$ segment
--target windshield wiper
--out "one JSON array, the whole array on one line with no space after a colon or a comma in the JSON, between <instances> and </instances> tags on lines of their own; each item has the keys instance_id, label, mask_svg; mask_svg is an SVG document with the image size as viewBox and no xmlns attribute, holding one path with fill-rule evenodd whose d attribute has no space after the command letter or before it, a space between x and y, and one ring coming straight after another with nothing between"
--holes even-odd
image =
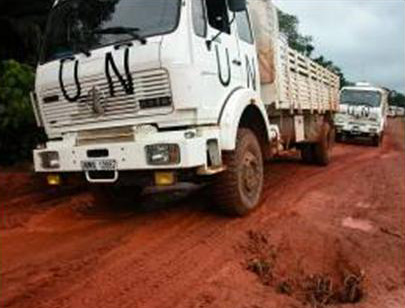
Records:
<instances>
[{"instance_id":1,"label":"windshield wiper","mask_svg":"<svg viewBox=\"0 0 405 308\"><path fill-rule=\"evenodd\" d=\"M140 31L140 29L139 28L127 27L109 27L109 28L94 30L93 33L98 34L109 34L116 35L123 34L127 34L131 36L135 39L141 42L143 45L147 43L147 40L136 32Z\"/></svg>"},{"instance_id":2,"label":"windshield wiper","mask_svg":"<svg viewBox=\"0 0 405 308\"><path fill-rule=\"evenodd\" d=\"M353 101L345 101L340 104L346 104L352 106L356 106L359 104L357 102Z\"/></svg>"},{"instance_id":3,"label":"windshield wiper","mask_svg":"<svg viewBox=\"0 0 405 308\"><path fill-rule=\"evenodd\" d=\"M83 53L84 54L88 57L92 56L91 55L91 53L89 49L81 44L78 44L77 48L79 52Z\"/></svg>"}]
</instances>

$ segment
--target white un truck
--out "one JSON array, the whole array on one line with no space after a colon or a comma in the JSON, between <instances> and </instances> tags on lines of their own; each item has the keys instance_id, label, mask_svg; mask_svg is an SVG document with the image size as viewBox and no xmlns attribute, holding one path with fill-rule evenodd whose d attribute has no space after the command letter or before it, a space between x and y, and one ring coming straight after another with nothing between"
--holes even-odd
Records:
<instances>
[{"instance_id":1,"label":"white un truck","mask_svg":"<svg viewBox=\"0 0 405 308\"><path fill-rule=\"evenodd\" d=\"M104 193L113 193L121 197L121 190L126 189L137 195L141 188L150 185L173 185L177 182L209 182L215 202L229 213L243 215L255 208L260 202L264 178L263 162L289 149L300 149L305 162L322 165L328 164L330 147L334 137L333 116L338 107L339 77L288 47L278 32L277 11L270 1L216 0L60 0L55 3L50 14L39 64L37 68L35 93L32 99L38 123L45 128L49 141L34 151L35 171L47 174L49 184L59 184L63 178L82 173L89 183L101 186Z\"/></svg>"},{"instance_id":2,"label":"white un truck","mask_svg":"<svg viewBox=\"0 0 405 308\"><path fill-rule=\"evenodd\" d=\"M342 89L340 97L340 111L335 115L336 137L338 142L350 138L357 138L361 137L371 139L374 145L378 147L382 142L384 134L384 130L386 126L389 107L388 102L390 92L383 88L374 86L368 83L358 83L354 86L346 87Z\"/></svg>"}]
</instances>

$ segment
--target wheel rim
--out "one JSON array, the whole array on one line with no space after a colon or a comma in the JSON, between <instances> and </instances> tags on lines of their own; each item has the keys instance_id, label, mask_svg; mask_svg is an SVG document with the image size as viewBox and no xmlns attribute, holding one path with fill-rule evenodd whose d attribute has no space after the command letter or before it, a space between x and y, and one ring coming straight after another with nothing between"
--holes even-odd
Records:
<instances>
[{"instance_id":1,"label":"wheel rim","mask_svg":"<svg viewBox=\"0 0 405 308\"><path fill-rule=\"evenodd\" d=\"M259 191L260 191L262 176L262 172L259 160L253 152L247 151L244 157L242 165L242 172L241 176L242 182L242 189L245 195L252 201L256 199Z\"/></svg>"}]
</instances>

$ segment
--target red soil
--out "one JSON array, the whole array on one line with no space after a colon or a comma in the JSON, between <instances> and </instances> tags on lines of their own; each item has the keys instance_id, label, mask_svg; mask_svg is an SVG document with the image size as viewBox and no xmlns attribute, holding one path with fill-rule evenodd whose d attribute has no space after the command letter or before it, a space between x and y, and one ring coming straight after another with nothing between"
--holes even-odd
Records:
<instances>
[{"instance_id":1,"label":"red soil","mask_svg":"<svg viewBox=\"0 0 405 308\"><path fill-rule=\"evenodd\" d=\"M169 203L165 194L153 194L132 209L108 207L97 204L88 192L74 187L56 191L43 186L39 179L27 173L0 171L0 307L27 308L55 307L90 308L182 307L254 308L315 307L318 302L314 300L319 283L327 281L328 289L336 293L329 301L339 308L345 280L350 274L357 278L362 297L356 307L400 308L405 306L404 219L405 200L404 147L404 122L397 120L391 122L382 149L358 144L339 144L335 146L332 164L326 168L307 166L296 160L271 163L266 168L266 185L263 205L248 217L240 219L225 218L210 208L210 199L198 192L184 198L175 197Z\"/></svg>"}]
</instances>

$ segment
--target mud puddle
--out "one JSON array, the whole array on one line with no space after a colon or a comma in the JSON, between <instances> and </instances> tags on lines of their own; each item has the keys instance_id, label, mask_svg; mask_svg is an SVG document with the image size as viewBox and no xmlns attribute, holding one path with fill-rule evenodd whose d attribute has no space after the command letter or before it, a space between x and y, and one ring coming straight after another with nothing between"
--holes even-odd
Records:
<instances>
[{"instance_id":1,"label":"mud puddle","mask_svg":"<svg viewBox=\"0 0 405 308\"><path fill-rule=\"evenodd\" d=\"M274 243L270 235L255 231L249 231L247 234L247 239L240 247L244 251L245 257L243 264L246 270L251 272L257 276L259 283L272 289L278 293L293 298L306 306L317 308L342 304L354 304L362 301L365 295L364 281L366 277L364 271L356 265L348 261L347 257L343 255L338 246L333 250L329 250L329 260L325 260L323 255L322 257L325 264L332 260L333 266L323 266L323 272L313 272L302 267L302 256L295 260L296 266L285 268L282 263L286 258L285 250L282 243Z\"/></svg>"}]
</instances>

